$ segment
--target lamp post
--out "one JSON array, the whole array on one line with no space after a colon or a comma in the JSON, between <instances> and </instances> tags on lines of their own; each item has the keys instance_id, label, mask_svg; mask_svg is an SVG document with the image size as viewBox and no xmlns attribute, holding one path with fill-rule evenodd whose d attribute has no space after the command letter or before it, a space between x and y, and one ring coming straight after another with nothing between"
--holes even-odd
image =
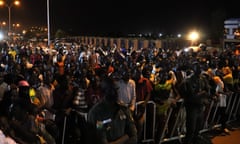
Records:
<instances>
[{"instance_id":1,"label":"lamp post","mask_svg":"<svg viewBox=\"0 0 240 144\"><path fill-rule=\"evenodd\" d=\"M51 43L50 40L50 21L49 8L49 0L47 0L47 21L48 35L48 46L49 48Z\"/></svg>"},{"instance_id":2,"label":"lamp post","mask_svg":"<svg viewBox=\"0 0 240 144\"><path fill-rule=\"evenodd\" d=\"M11 10L12 6L16 5L16 6L20 5L20 1L18 0L9 0L3 1L5 0L0 0L0 5L5 5L8 9L8 31L10 34L11 30Z\"/></svg>"},{"instance_id":3,"label":"lamp post","mask_svg":"<svg viewBox=\"0 0 240 144\"><path fill-rule=\"evenodd\" d=\"M0 23L1 27L2 32L3 31L3 27L7 24L5 23L7 22L3 21Z\"/></svg>"}]
</instances>

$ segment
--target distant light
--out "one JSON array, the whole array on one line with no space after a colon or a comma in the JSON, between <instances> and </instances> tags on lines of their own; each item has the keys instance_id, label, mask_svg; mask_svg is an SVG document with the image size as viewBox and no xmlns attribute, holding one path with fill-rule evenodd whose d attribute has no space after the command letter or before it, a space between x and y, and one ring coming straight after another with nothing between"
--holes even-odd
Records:
<instances>
[{"instance_id":1,"label":"distant light","mask_svg":"<svg viewBox=\"0 0 240 144\"><path fill-rule=\"evenodd\" d=\"M199 39L199 33L195 31L194 31L190 32L190 33L188 37L188 39L194 41L198 39Z\"/></svg>"},{"instance_id":2,"label":"distant light","mask_svg":"<svg viewBox=\"0 0 240 144\"><path fill-rule=\"evenodd\" d=\"M157 36L162 37L162 33L158 33L160 34Z\"/></svg>"},{"instance_id":3,"label":"distant light","mask_svg":"<svg viewBox=\"0 0 240 144\"><path fill-rule=\"evenodd\" d=\"M177 37L180 38L183 36L180 34L178 34Z\"/></svg>"},{"instance_id":4,"label":"distant light","mask_svg":"<svg viewBox=\"0 0 240 144\"><path fill-rule=\"evenodd\" d=\"M188 52L189 50L189 48L184 48L184 52Z\"/></svg>"},{"instance_id":5,"label":"distant light","mask_svg":"<svg viewBox=\"0 0 240 144\"><path fill-rule=\"evenodd\" d=\"M14 2L15 5L20 5L20 1L17 0L15 1Z\"/></svg>"},{"instance_id":6,"label":"distant light","mask_svg":"<svg viewBox=\"0 0 240 144\"><path fill-rule=\"evenodd\" d=\"M22 34L26 34L26 30L24 30L23 29Z\"/></svg>"},{"instance_id":7,"label":"distant light","mask_svg":"<svg viewBox=\"0 0 240 144\"><path fill-rule=\"evenodd\" d=\"M3 40L4 36L2 32L0 32L0 40Z\"/></svg>"}]
</instances>

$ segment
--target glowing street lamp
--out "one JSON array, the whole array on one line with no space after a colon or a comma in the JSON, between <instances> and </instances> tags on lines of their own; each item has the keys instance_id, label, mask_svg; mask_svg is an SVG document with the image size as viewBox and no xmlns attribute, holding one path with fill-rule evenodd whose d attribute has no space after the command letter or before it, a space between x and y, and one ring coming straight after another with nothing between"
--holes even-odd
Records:
<instances>
[{"instance_id":1,"label":"glowing street lamp","mask_svg":"<svg viewBox=\"0 0 240 144\"><path fill-rule=\"evenodd\" d=\"M3 29L3 27L6 26L6 22L4 21L2 22L0 22L1 28L2 31Z\"/></svg>"},{"instance_id":2,"label":"glowing street lamp","mask_svg":"<svg viewBox=\"0 0 240 144\"><path fill-rule=\"evenodd\" d=\"M20 24L18 23L14 24L12 24L13 28L19 28L20 26Z\"/></svg>"},{"instance_id":3,"label":"glowing street lamp","mask_svg":"<svg viewBox=\"0 0 240 144\"><path fill-rule=\"evenodd\" d=\"M0 0L0 6L4 6L5 5L8 9L8 27L9 25L8 31L11 32L11 10L12 6L15 6L13 5L18 6L20 5L20 1L18 0L7 0L3 1L5 0Z\"/></svg>"}]
</instances>

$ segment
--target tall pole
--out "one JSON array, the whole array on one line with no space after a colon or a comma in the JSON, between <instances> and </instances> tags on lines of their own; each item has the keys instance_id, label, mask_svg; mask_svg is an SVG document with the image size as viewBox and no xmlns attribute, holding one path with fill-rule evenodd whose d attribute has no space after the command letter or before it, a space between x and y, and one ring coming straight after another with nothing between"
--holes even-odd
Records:
<instances>
[{"instance_id":1,"label":"tall pole","mask_svg":"<svg viewBox=\"0 0 240 144\"><path fill-rule=\"evenodd\" d=\"M8 6L8 23L9 25L8 30L9 35L11 31L11 6L8 5L7 8Z\"/></svg>"},{"instance_id":2,"label":"tall pole","mask_svg":"<svg viewBox=\"0 0 240 144\"><path fill-rule=\"evenodd\" d=\"M18 0L9 0L3 1L5 0L0 0L0 5L5 5L8 9L8 33L10 37L11 31L11 8L13 5L17 5L16 6L20 4L20 1Z\"/></svg>"},{"instance_id":3,"label":"tall pole","mask_svg":"<svg viewBox=\"0 0 240 144\"><path fill-rule=\"evenodd\" d=\"M49 9L49 0L47 0L47 20L48 34L48 47L50 47L50 42L51 44L50 39L50 22Z\"/></svg>"}]
</instances>

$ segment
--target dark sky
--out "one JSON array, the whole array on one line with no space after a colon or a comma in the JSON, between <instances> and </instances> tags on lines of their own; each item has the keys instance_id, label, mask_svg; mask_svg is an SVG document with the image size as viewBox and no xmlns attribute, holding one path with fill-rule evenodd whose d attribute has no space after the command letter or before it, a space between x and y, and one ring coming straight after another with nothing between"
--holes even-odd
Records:
<instances>
[{"instance_id":1,"label":"dark sky","mask_svg":"<svg viewBox=\"0 0 240 144\"><path fill-rule=\"evenodd\" d=\"M78 35L84 34L93 35L102 35L121 34L158 32L169 33L180 33L192 28L203 29L207 29L211 21L211 14L220 9L226 12L226 18L236 17L240 17L239 7L237 9L237 4L228 0L216 1L216 2L208 0L191 1L189 0L169 0L165 1L149 0L120 0L116 1L94 0L50 0L50 26L51 31L55 31L59 29ZM47 25L47 5L46 7L47 0L21 0L21 7L11 7L12 19L12 23L19 23L26 26L39 25ZM1 8L0 13L0 20L8 20L7 8Z\"/></svg>"}]
</instances>

